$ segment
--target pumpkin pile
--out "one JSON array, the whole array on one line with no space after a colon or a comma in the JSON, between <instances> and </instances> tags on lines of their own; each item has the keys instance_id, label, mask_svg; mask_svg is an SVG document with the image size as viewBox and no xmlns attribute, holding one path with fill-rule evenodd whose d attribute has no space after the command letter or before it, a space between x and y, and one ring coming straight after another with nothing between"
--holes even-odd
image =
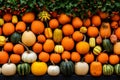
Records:
<instances>
[{"instance_id":1,"label":"pumpkin pile","mask_svg":"<svg viewBox=\"0 0 120 80\"><path fill-rule=\"evenodd\" d=\"M60 74L64 75L65 76L70 76L74 74L79 75L85 75L89 74L93 76L99 76L104 75L108 76L113 74L120 75L120 63L119 65L120 59L120 25L120 14L118 13L112 13L112 15L107 14L109 13L100 12L94 15L89 15L86 19L82 19L78 16L70 16L64 13L58 14L56 13L55 15L50 13L46 11L42 11L38 14L33 13L35 12L28 12L21 16L8 13L4 14L0 19L0 50L1 48L0 55L0 74L7 76L11 76L17 74L22 76L25 75L32 74L36 76L41 76L47 74L51 76L56 76Z\"/></svg>"}]
</instances>

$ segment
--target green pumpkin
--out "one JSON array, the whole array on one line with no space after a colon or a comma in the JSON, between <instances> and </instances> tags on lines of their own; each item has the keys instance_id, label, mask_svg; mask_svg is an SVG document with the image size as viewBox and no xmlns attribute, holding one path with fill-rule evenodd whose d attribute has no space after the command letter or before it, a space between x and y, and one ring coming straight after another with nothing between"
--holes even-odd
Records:
<instances>
[{"instance_id":1,"label":"green pumpkin","mask_svg":"<svg viewBox=\"0 0 120 80\"><path fill-rule=\"evenodd\" d=\"M18 41L21 41L21 34L17 32L14 32L10 37L10 41L15 44L20 42Z\"/></svg>"},{"instance_id":2,"label":"green pumpkin","mask_svg":"<svg viewBox=\"0 0 120 80\"><path fill-rule=\"evenodd\" d=\"M21 63L23 64L18 64L17 69L18 74L21 75L26 75L30 73L30 64L26 63Z\"/></svg>"},{"instance_id":3,"label":"green pumpkin","mask_svg":"<svg viewBox=\"0 0 120 80\"><path fill-rule=\"evenodd\" d=\"M66 61L62 61L60 64L60 69L61 73L65 76L70 76L74 73L75 69L74 64L72 61L70 61L64 60Z\"/></svg>"},{"instance_id":4,"label":"green pumpkin","mask_svg":"<svg viewBox=\"0 0 120 80\"><path fill-rule=\"evenodd\" d=\"M103 75L109 76L113 74L114 72L114 67L112 65L108 64L104 64L103 67Z\"/></svg>"},{"instance_id":5,"label":"green pumpkin","mask_svg":"<svg viewBox=\"0 0 120 80\"><path fill-rule=\"evenodd\" d=\"M109 39L103 39L103 43L102 44L104 49L108 52L112 52L113 50L113 46L110 41Z\"/></svg>"},{"instance_id":6,"label":"green pumpkin","mask_svg":"<svg viewBox=\"0 0 120 80\"><path fill-rule=\"evenodd\" d=\"M117 64L114 66L115 72L118 76L119 74L120 76L120 64Z\"/></svg>"}]
</instances>

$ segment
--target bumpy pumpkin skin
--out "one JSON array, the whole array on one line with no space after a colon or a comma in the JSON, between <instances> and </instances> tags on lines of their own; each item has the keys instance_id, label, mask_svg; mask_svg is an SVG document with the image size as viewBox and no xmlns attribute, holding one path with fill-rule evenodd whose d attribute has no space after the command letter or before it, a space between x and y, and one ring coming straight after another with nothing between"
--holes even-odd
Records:
<instances>
[{"instance_id":1,"label":"bumpy pumpkin skin","mask_svg":"<svg viewBox=\"0 0 120 80\"><path fill-rule=\"evenodd\" d=\"M94 61L94 63L93 61L90 65L90 74L93 76L101 76L102 74L102 64L99 62Z\"/></svg>"}]
</instances>

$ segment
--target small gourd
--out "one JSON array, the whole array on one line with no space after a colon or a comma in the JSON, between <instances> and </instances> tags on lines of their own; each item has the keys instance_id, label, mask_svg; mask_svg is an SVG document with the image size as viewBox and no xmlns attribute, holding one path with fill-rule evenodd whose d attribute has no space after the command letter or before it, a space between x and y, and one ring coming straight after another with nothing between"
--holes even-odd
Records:
<instances>
[{"instance_id":1,"label":"small gourd","mask_svg":"<svg viewBox=\"0 0 120 80\"><path fill-rule=\"evenodd\" d=\"M114 30L112 34L111 33L110 40L112 44L113 42L113 44L117 42L117 37L114 33Z\"/></svg>"},{"instance_id":2,"label":"small gourd","mask_svg":"<svg viewBox=\"0 0 120 80\"><path fill-rule=\"evenodd\" d=\"M58 53L62 53L64 51L64 47L61 45L56 45L54 49L55 52Z\"/></svg>"},{"instance_id":3,"label":"small gourd","mask_svg":"<svg viewBox=\"0 0 120 80\"><path fill-rule=\"evenodd\" d=\"M96 37L96 42L98 45L102 43L102 37L99 35L100 36Z\"/></svg>"},{"instance_id":4,"label":"small gourd","mask_svg":"<svg viewBox=\"0 0 120 80\"><path fill-rule=\"evenodd\" d=\"M96 44L95 39L96 38L93 37L89 38L89 43L90 47L95 47Z\"/></svg>"},{"instance_id":5,"label":"small gourd","mask_svg":"<svg viewBox=\"0 0 120 80\"><path fill-rule=\"evenodd\" d=\"M101 46L98 45L93 48L93 52L95 55L99 55L100 54L102 50Z\"/></svg>"},{"instance_id":6,"label":"small gourd","mask_svg":"<svg viewBox=\"0 0 120 80\"><path fill-rule=\"evenodd\" d=\"M80 32L82 33L86 33L87 32L87 28L83 26L80 28Z\"/></svg>"},{"instance_id":7,"label":"small gourd","mask_svg":"<svg viewBox=\"0 0 120 80\"><path fill-rule=\"evenodd\" d=\"M47 39L48 38L52 38L53 37L52 30L51 28L45 28L44 33Z\"/></svg>"},{"instance_id":8,"label":"small gourd","mask_svg":"<svg viewBox=\"0 0 120 80\"><path fill-rule=\"evenodd\" d=\"M19 43L20 40L21 42L21 34L17 32L14 32L10 37L10 41L15 44Z\"/></svg>"},{"instance_id":9,"label":"small gourd","mask_svg":"<svg viewBox=\"0 0 120 80\"><path fill-rule=\"evenodd\" d=\"M3 46L6 42L6 37L4 36L0 36L0 46Z\"/></svg>"}]
</instances>

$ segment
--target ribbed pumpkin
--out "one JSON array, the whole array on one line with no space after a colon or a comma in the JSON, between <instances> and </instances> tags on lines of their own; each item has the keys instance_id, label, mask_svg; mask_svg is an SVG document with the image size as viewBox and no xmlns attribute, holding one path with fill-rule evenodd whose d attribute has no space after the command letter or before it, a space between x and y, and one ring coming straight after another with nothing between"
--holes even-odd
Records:
<instances>
[{"instance_id":1,"label":"ribbed pumpkin","mask_svg":"<svg viewBox=\"0 0 120 80\"><path fill-rule=\"evenodd\" d=\"M23 64L18 64L17 66L17 70L18 74L24 76L24 75L28 75L30 72L30 64L26 63L21 63Z\"/></svg>"},{"instance_id":2,"label":"ribbed pumpkin","mask_svg":"<svg viewBox=\"0 0 120 80\"><path fill-rule=\"evenodd\" d=\"M83 35L83 34L79 32L81 31L75 31L72 35L73 40L77 42L82 41L84 36Z\"/></svg>"},{"instance_id":3,"label":"ribbed pumpkin","mask_svg":"<svg viewBox=\"0 0 120 80\"><path fill-rule=\"evenodd\" d=\"M47 68L48 68L46 63L44 62L33 62L31 65L31 71L33 75L37 76L41 76L46 74L47 70Z\"/></svg>"},{"instance_id":4,"label":"ribbed pumpkin","mask_svg":"<svg viewBox=\"0 0 120 80\"><path fill-rule=\"evenodd\" d=\"M90 48L89 44L85 41L86 40L86 36L84 36L84 40L79 42L76 44L76 51L80 53L80 54L84 54L88 53Z\"/></svg>"},{"instance_id":5,"label":"ribbed pumpkin","mask_svg":"<svg viewBox=\"0 0 120 80\"><path fill-rule=\"evenodd\" d=\"M17 33L19 32L14 32L10 37L10 41L15 44L20 42L18 41L21 41L21 34Z\"/></svg>"},{"instance_id":6,"label":"ribbed pumpkin","mask_svg":"<svg viewBox=\"0 0 120 80\"><path fill-rule=\"evenodd\" d=\"M26 31L22 34L22 42L27 46L32 46L36 41L36 36L35 35L32 31L28 30Z\"/></svg>"},{"instance_id":7,"label":"ribbed pumpkin","mask_svg":"<svg viewBox=\"0 0 120 80\"><path fill-rule=\"evenodd\" d=\"M95 15L93 16L92 17L92 21L91 21L93 25L98 26L100 26L101 22L101 20L100 16L96 15Z\"/></svg>"},{"instance_id":8,"label":"ribbed pumpkin","mask_svg":"<svg viewBox=\"0 0 120 80\"><path fill-rule=\"evenodd\" d=\"M99 55L102 50L101 46L98 45L93 48L93 52L95 55Z\"/></svg>"},{"instance_id":9,"label":"ribbed pumpkin","mask_svg":"<svg viewBox=\"0 0 120 80\"><path fill-rule=\"evenodd\" d=\"M84 57L84 61L88 63L89 63L93 62L95 58L93 53L92 52L88 52Z\"/></svg>"},{"instance_id":10,"label":"ribbed pumpkin","mask_svg":"<svg viewBox=\"0 0 120 80\"><path fill-rule=\"evenodd\" d=\"M120 64L116 64L114 67L115 73L118 75L120 75Z\"/></svg>"},{"instance_id":11,"label":"ribbed pumpkin","mask_svg":"<svg viewBox=\"0 0 120 80\"><path fill-rule=\"evenodd\" d=\"M90 74L93 76L97 76L95 77L100 76L102 75L102 64L100 62L94 61L90 64Z\"/></svg>"},{"instance_id":12,"label":"ribbed pumpkin","mask_svg":"<svg viewBox=\"0 0 120 80\"><path fill-rule=\"evenodd\" d=\"M5 51L0 51L0 64L4 64L8 62L9 56L7 52Z\"/></svg>"},{"instance_id":13,"label":"ribbed pumpkin","mask_svg":"<svg viewBox=\"0 0 120 80\"><path fill-rule=\"evenodd\" d=\"M109 76L113 74L114 72L114 67L112 65L108 64L104 64L103 67L103 75Z\"/></svg>"},{"instance_id":14,"label":"ribbed pumpkin","mask_svg":"<svg viewBox=\"0 0 120 80\"><path fill-rule=\"evenodd\" d=\"M90 37L96 37L99 33L99 31L97 27L93 26L89 26L87 30L87 35Z\"/></svg>"},{"instance_id":15,"label":"ribbed pumpkin","mask_svg":"<svg viewBox=\"0 0 120 80\"><path fill-rule=\"evenodd\" d=\"M51 39L47 39L43 45L43 50L46 52L52 52L54 49L55 45L53 40Z\"/></svg>"},{"instance_id":16,"label":"ribbed pumpkin","mask_svg":"<svg viewBox=\"0 0 120 80\"><path fill-rule=\"evenodd\" d=\"M111 30L110 23L108 22L103 22L100 28L100 34L102 38L109 38L111 34Z\"/></svg>"},{"instance_id":17,"label":"ribbed pumpkin","mask_svg":"<svg viewBox=\"0 0 120 80\"><path fill-rule=\"evenodd\" d=\"M61 45L55 45L54 51L57 53L62 53L64 51L64 47Z\"/></svg>"},{"instance_id":18,"label":"ribbed pumpkin","mask_svg":"<svg viewBox=\"0 0 120 80\"><path fill-rule=\"evenodd\" d=\"M50 28L45 28L44 33L47 39L48 38L52 38L53 36L52 29Z\"/></svg>"},{"instance_id":19,"label":"ribbed pumpkin","mask_svg":"<svg viewBox=\"0 0 120 80\"><path fill-rule=\"evenodd\" d=\"M113 51L115 54L120 55L120 42L118 42L114 44Z\"/></svg>"},{"instance_id":20,"label":"ribbed pumpkin","mask_svg":"<svg viewBox=\"0 0 120 80\"><path fill-rule=\"evenodd\" d=\"M120 41L120 27L119 27L115 30L115 34Z\"/></svg>"},{"instance_id":21,"label":"ribbed pumpkin","mask_svg":"<svg viewBox=\"0 0 120 80\"><path fill-rule=\"evenodd\" d=\"M82 20L78 17L74 17L72 20L72 24L74 28L80 28L83 24Z\"/></svg>"},{"instance_id":22,"label":"ribbed pumpkin","mask_svg":"<svg viewBox=\"0 0 120 80\"><path fill-rule=\"evenodd\" d=\"M64 60L66 61L62 61L60 64L60 70L63 75L67 76L71 76L74 72L75 66L74 68L74 63L72 61Z\"/></svg>"}]
</instances>

